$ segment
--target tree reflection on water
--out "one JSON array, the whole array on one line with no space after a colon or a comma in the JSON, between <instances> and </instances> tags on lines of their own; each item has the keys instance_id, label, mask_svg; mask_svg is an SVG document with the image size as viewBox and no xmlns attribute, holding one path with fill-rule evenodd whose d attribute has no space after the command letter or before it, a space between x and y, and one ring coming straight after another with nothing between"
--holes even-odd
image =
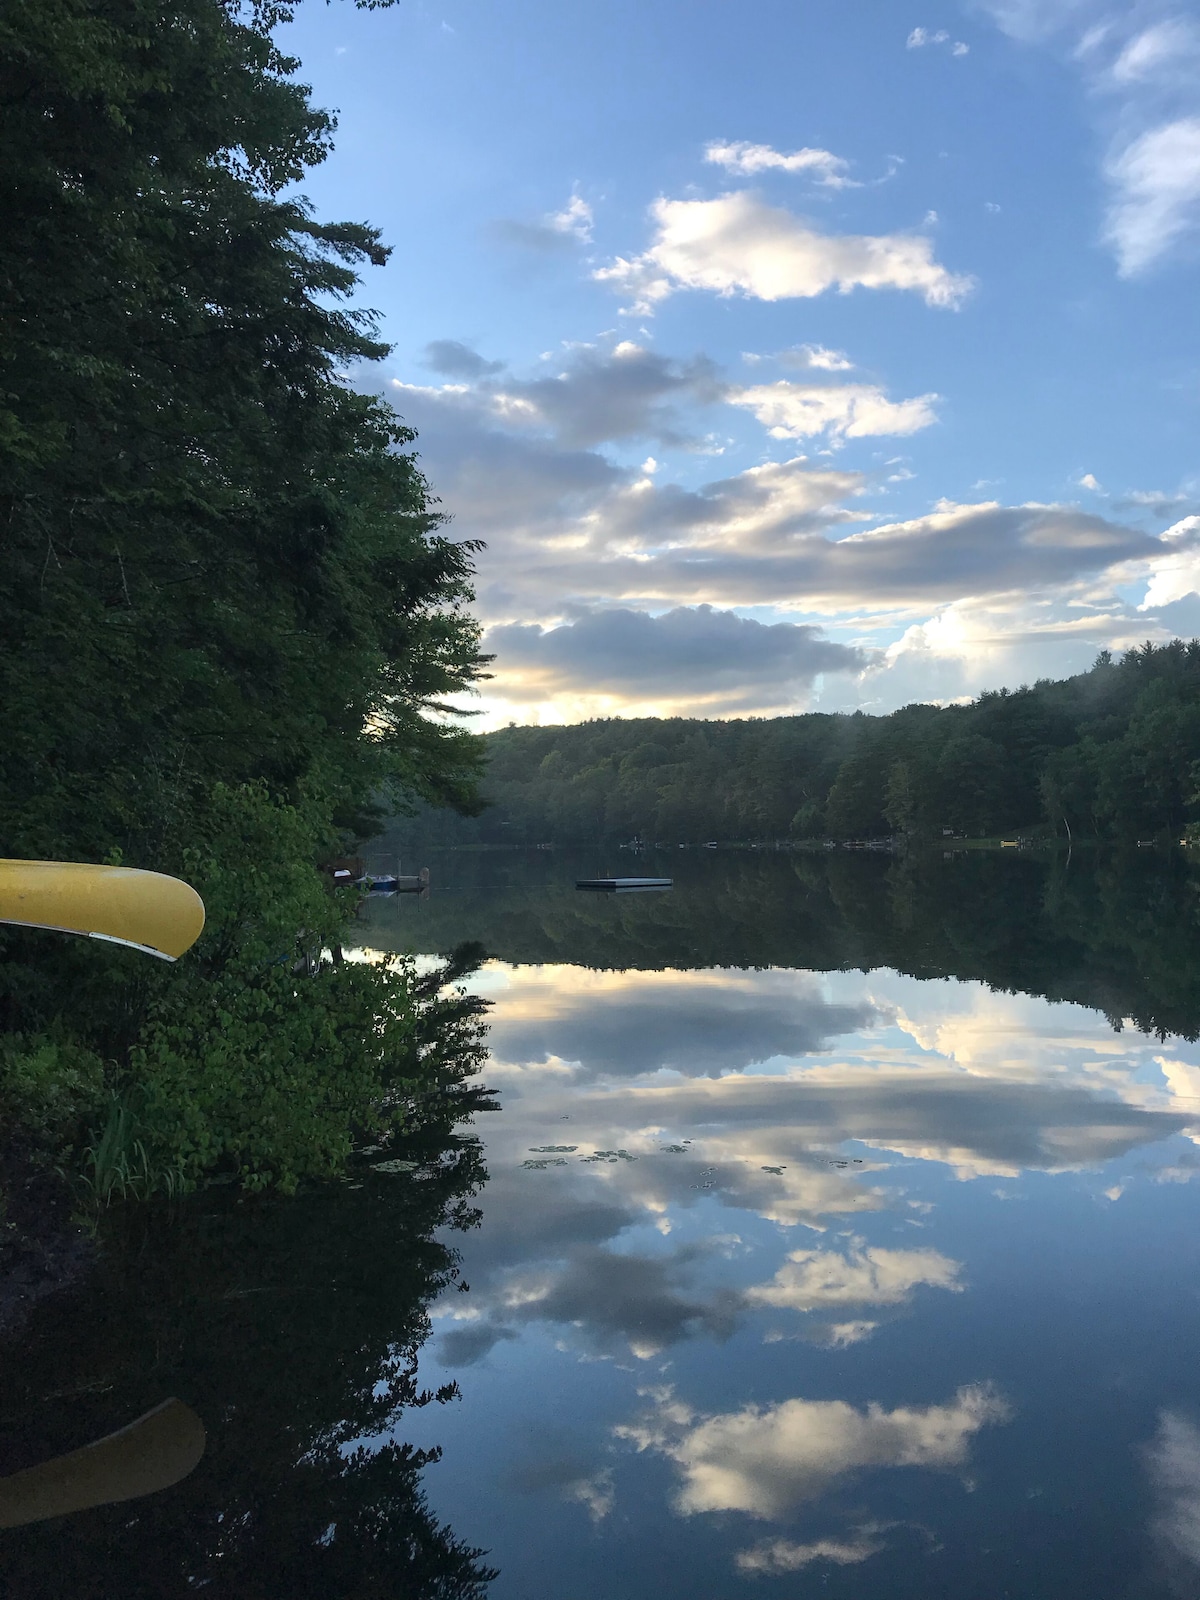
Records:
<instances>
[{"instance_id":1,"label":"tree reflection on water","mask_svg":"<svg viewBox=\"0 0 1200 1600\"><path fill-rule=\"evenodd\" d=\"M0 1471L12 1472L98 1437L175 1393L205 1420L209 1445L200 1466L182 1484L156 1495L9 1532L0 1546L0 1585L7 1596L176 1596L198 1590L239 1597L403 1595L417 1600L476 1600L494 1575L481 1556L433 1517L422 1494L421 1473L440 1453L401 1442L407 1410L457 1400L454 1384L430 1394L419 1382L417 1352L429 1332L428 1306L457 1276L455 1251L432 1237L437 1227L471 1228L479 1219L470 1202L486 1177L477 1141L444 1134L402 1151L416 1169L375 1175L365 1163L350 1183L289 1198L244 1199L218 1190L169 1212L145 1209L107 1219L101 1273L70 1301L43 1306L0 1370Z\"/></svg>"},{"instance_id":2,"label":"tree reflection on water","mask_svg":"<svg viewBox=\"0 0 1200 1600\"><path fill-rule=\"evenodd\" d=\"M620 853L588 852L445 853L435 858L433 898L419 907L396 900L373 903L367 910L362 939L382 949L441 951L467 936L485 943L489 955L513 963L567 962L609 969L777 967L819 972L885 967L920 978L950 977L1093 1007L1118 1025L1129 1017L1143 1032L1200 1036L1200 876L1182 852L1080 852L1056 855L952 851L892 858L847 852L661 851L640 858L639 872L670 871L675 888L659 897L594 897L574 891L575 874L615 871Z\"/></svg>"}]
</instances>

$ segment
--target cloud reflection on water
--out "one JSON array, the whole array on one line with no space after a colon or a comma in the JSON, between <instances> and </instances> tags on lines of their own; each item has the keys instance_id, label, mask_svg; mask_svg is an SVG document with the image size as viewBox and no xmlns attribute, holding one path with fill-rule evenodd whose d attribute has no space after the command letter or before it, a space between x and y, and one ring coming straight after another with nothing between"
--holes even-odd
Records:
<instances>
[{"instance_id":1,"label":"cloud reflection on water","mask_svg":"<svg viewBox=\"0 0 1200 1600\"><path fill-rule=\"evenodd\" d=\"M826 1050L836 1037L868 1030L890 1015L868 997L850 1004L830 999L818 975L783 971L692 973L665 971L606 973L560 966L518 970L491 1027L491 1049L496 1060L528 1067L555 1062L572 1067L572 1079L631 1078L665 1069L687 1076L716 1076L779 1057L794 1058Z\"/></svg>"},{"instance_id":2,"label":"cloud reflection on water","mask_svg":"<svg viewBox=\"0 0 1200 1600\"><path fill-rule=\"evenodd\" d=\"M969 1312L977 1231L962 1231L957 1185L1004 1178L1006 1196L1029 1196L1031 1182L1089 1188L1108 1206L1143 1180L1184 1181L1199 1169L1183 1140L1200 1121L1200 1051L1112 1027L1097 1012L949 980L918 981L887 971L820 974L782 970L596 971L567 966L513 967L492 963L475 982L493 1003L490 1083L500 1090L503 1113L484 1122L490 1175L481 1230L462 1243L470 1296L449 1293L439 1305L435 1353L444 1365L528 1371L523 1361L605 1362L608 1374L643 1373L639 1394L564 1451L535 1454L509 1477L519 1493L549 1490L582 1506L597 1525L620 1506L638 1460L666 1464L679 1517L737 1514L778 1525L769 1539L735 1542L728 1559L743 1579L859 1566L902 1539L932 1540L928 1527L895 1510L877 1475L900 1468L965 1473L981 1432L1010 1423L1016 1411L988 1372L952 1362L915 1392L889 1386L888 1339L913 1317L932 1333L953 1308ZM1168 1418L1151 1459L1162 1502L1158 1542L1180 1560L1191 1539L1195 1446L1191 1424ZM709 1394L694 1372L714 1342L727 1346L721 1370L738 1373L754 1348L774 1364L775 1390ZM951 1245L937 1232L954 1212L959 1225ZM838 1372L874 1375L842 1390Z\"/></svg>"},{"instance_id":3,"label":"cloud reflection on water","mask_svg":"<svg viewBox=\"0 0 1200 1600\"><path fill-rule=\"evenodd\" d=\"M881 1308L902 1308L918 1292L962 1290L963 1264L932 1248L895 1248L853 1237L845 1247L786 1249L787 1234L798 1226L819 1234L862 1228L872 1216L924 1225L931 1204L904 1200L905 1160L937 1164L960 1179L1087 1171L1189 1128L1196 1111L1181 1095L1196 1074L1160 1056L1158 1042L1113 1031L1094 1013L948 981L919 983L887 973L825 975L784 971L595 972L573 967L515 968L491 964L478 983L493 1002L491 1081L502 1089L504 1113L487 1125L491 1173L483 1228L468 1250L471 1302L447 1301L439 1355L447 1365L471 1365L533 1323L551 1326L573 1348L647 1358L695 1336L724 1339L752 1313L776 1316L766 1338L804 1337L829 1348L846 1348L876 1332ZM754 1282L711 1239L682 1241L711 1204L783 1230L784 1248ZM562 1164L522 1171L530 1159ZM779 1327L779 1314L809 1322Z\"/></svg>"},{"instance_id":4,"label":"cloud reflection on water","mask_svg":"<svg viewBox=\"0 0 1200 1600\"><path fill-rule=\"evenodd\" d=\"M652 1404L640 1418L614 1431L641 1451L656 1450L674 1463L680 1476L674 1504L682 1515L736 1510L759 1520L783 1520L804 1504L825 1494L837 1478L876 1467L920 1467L946 1470L966 1464L971 1438L984 1427L1009 1421L1011 1408L990 1385L963 1386L947 1404L886 1408L873 1402L860 1409L844 1402L791 1399L773 1406L748 1405L734 1412L698 1418L666 1391L651 1395Z\"/></svg>"}]
</instances>

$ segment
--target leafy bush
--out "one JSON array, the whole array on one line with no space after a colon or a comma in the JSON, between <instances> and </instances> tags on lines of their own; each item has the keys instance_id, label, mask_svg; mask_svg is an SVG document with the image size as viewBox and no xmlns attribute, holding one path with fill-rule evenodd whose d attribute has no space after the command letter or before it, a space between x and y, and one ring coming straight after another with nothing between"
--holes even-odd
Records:
<instances>
[{"instance_id":1,"label":"leafy bush","mask_svg":"<svg viewBox=\"0 0 1200 1600\"><path fill-rule=\"evenodd\" d=\"M254 1189L275 1185L290 1193L302 1181L337 1174L358 1137L387 1138L455 1095L483 1058L480 1005L460 993L442 994L439 973L419 977L408 958L345 959L340 942L350 942L357 892L335 889L315 867L326 828L320 803L292 806L271 797L262 785L216 786L207 809L207 831L185 851L185 872L206 901L207 927L195 948L172 966L88 943L72 946L75 959L118 993L115 1011L87 1004L87 988L51 997L55 1032L9 1035L0 1051L0 1103L44 1144L65 1150L98 1201L183 1192L219 1169ZM114 1039L114 1013L124 1022L124 1046L104 1052Z\"/></svg>"}]
</instances>

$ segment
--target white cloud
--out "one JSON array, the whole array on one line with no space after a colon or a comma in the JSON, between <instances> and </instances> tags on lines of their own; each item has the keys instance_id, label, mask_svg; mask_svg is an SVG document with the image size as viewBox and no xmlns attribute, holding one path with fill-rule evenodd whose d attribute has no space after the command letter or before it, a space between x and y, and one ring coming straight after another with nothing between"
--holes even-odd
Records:
<instances>
[{"instance_id":1,"label":"white cloud","mask_svg":"<svg viewBox=\"0 0 1200 1600\"><path fill-rule=\"evenodd\" d=\"M886 608L929 623L931 609L1002 595L1063 594L1063 586L1122 570L1125 582L1160 565L1182 574L1200 541L1200 525L1185 524L1164 539L1071 506L940 505L925 516L887 523L847 537L834 536L868 515L854 506L872 487L864 473L817 465L802 457L762 465L687 489L663 470L637 475L594 450L570 446L604 434L682 431L661 406L709 381L702 373L647 357L579 370L570 378L505 383L501 402L491 381L476 389L396 386L391 391L406 419L420 430L422 460L461 536L485 538L489 547L479 558L479 599L485 620L563 619L572 608L783 605L819 614ZM1090 617L1076 610L1071 627L1086 634ZM855 418L843 415L823 419L850 428ZM797 405L779 426L804 416ZM865 433L870 412L858 417L858 433Z\"/></svg>"},{"instance_id":2,"label":"white cloud","mask_svg":"<svg viewBox=\"0 0 1200 1600\"><path fill-rule=\"evenodd\" d=\"M999 26L1012 37L1023 42L1041 42L1051 37L1077 18L1081 11L1092 10L1095 0L982 0L982 7L992 15Z\"/></svg>"},{"instance_id":3,"label":"white cloud","mask_svg":"<svg viewBox=\"0 0 1200 1600\"><path fill-rule=\"evenodd\" d=\"M796 1571L819 1561L845 1566L861 1563L886 1548L886 1540L880 1537L887 1525L869 1524L854 1530L849 1536L825 1538L809 1543L799 1543L783 1539L765 1540L735 1555L736 1568L743 1573L775 1576Z\"/></svg>"},{"instance_id":4,"label":"white cloud","mask_svg":"<svg viewBox=\"0 0 1200 1600\"><path fill-rule=\"evenodd\" d=\"M590 1477L581 1479L567 1485L563 1491L565 1498L584 1506L593 1524L598 1524L611 1513L615 1502L615 1495L611 1469L605 1468Z\"/></svg>"},{"instance_id":5,"label":"white cloud","mask_svg":"<svg viewBox=\"0 0 1200 1600\"><path fill-rule=\"evenodd\" d=\"M740 142L712 142L705 149L704 158L707 163L718 165L735 174L747 176L770 170L811 174L823 187L842 188L858 186L847 175L849 163L826 150L808 147L786 154L766 145Z\"/></svg>"},{"instance_id":6,"label":"white cloud","mask_svg":"<svg viewBox=\"0 0 1200 1600\"><path fill-rule=\"evenodd\" d=\"M738 1411L680 1425L678 1406L670 1414L663 1408L634 1425L613 1430L644 1448L654 1448L674 1462L682 1477L675 1503L681 1514L738 1511L762 1520L778 1520L831 1489L838 1479L866 1468L917 1467L946 1470L965 1464L971 1440L983 1427L1008 1421L1010 1408L990 1386L967 1386L945 1405L899 1407L890 1412L874 1402L861 1410L844 1402L795 1399L767 1408L750 1405Z\"/></svg>"},{"instance_id":7,"label":"white cloud","mask_svg":"<svg viewBox=\"0 0 1200 1600\"><path fill-rule=\"evenodd\" d=\"M589 242L592 236L593 214L591 206L577 194L572 196L564 209L547 217L546 224L553 230L573 237L583 242Z\"/></svg>"},{"instance_id":8,"label":"white cloud","mask_svg":"<svg viewBox=\"0 0 1200 1600\"><path fill-rule=\"evenodd\" d=\"M510 219L500 219L493 223L491 231L500 240L542 253L554 252L590 242L592 235L593 214L590 205L580 196L575 193L561 210L545 214L537 223Z\"/></svg>"},{"instance_id":9,"label":"white cloud","mask_svg":"<svg viewBox=\"0 0 1200 1600\"><path fill-rule=\"evenodd\" d=\"M646 605L692 603L793 605L812 613L890 609L894 618L905 610L1055 588L1127 563L1143 563L1166 553L1161 540L1071 507L942 506L925 516L835 538L827 536L840 512L821 507L834 478L799 460L756 468L693 492L653 483L614 490L591 521L591 538L574 549L540 553L538 569L527 578L540 592L587 601L588 595Z\"/></svg>"},{"instance_id":10,"label":"white cloud","mask_svg":"<svg viewBox=\"0 0 1200 1600\"><path fill-rule=\"evenodd\" d=\"M774 438L801 438L824 434L836 441L852 438L912 434L938 421L933 406L939 397L933 393L897 402L889 400L879 386L865 384L826 386L781 381L728 392L729 403L749 408Z\"/></svg>"},{"instance_id":11,"label":"white cloud","mask_svg":"<svg viewBox=\"0 0 1200 1600\"><path fill-rule=\"evenodd\" d=\"M661 714L769 714L763 695L777 711L811 703L812 673L771 677L768 658L801 635L742 625L734 608L771 606L768 622L838 620L842 642L875 655L866 671L822 667L821 708L887 710L918 698L956 698L992 685L1084 670L1102 645L1115 649L1196 625L1179 615L1156 614L1200 592L1200 519L1185 516L1163 535L1120 521L1122 506L1136 507L1139 520L1194 509L1187 488L1106 502L1104 517L1072 505L939 504L926 515L875 523L870 498L891 492L895 463L877 463L870 473L800 456L685 484L659 450L702 449L700 409L735 404L786 439L808 432L845 445L933 420L933 396L891 398L876 385L807 382L850 365L842 352L813 344L761 357L798 370L794 379L735 388L704 356L676 362L631 339L612 349L581 347L561 353L562 368L525 379L454 341L435 341L425 356L454 380L438 387L391 382L387 392L420 435L421 460L459 537L485 540L478 562L478 609L487 626L515 623L512 684L524 717L612 714L627 703L672 707ZM606 675L621 664L599 647L623 626L636 630L664 677L602 690L603 708L575 670L591 653ZM696 640L707 630L713 643L712 673L667 683L687 655L683 633ZM654 469L618 464L605 447L613 440L654 445ZM572 686L554 696L549 665L559 653ZM649 615L701 606L718 608L707 619L692 611L667 624ZM1149 584L1142 604L1122 598L1139 580ZM487 716L505 716L498 693L487 691ZM573 630L554 626L622 612ZM740 691L731 670L740 659L747 675Z\"/></svg>"},{"instance_id":12,"label":"white cloud","mask_svg":"<svg viewBox=\"0 0 1200 1600\"><path fill-rule=\"evenodd\" d=\"M919 1284L960 1292L961 1264L931 1249L899 1250L868 1248L844 1254L825 1250L796 1251L790 1254L771 1282L746 1291L749 1302L806 1312L836 1306L858 1304L898 1305L908 1301Z\"/></svg>"},{"instance_id":13,"label":"white cloud","mask_svg":"<svg viewBox=\"0 0 1200 1600\"><path fill-rule=\"evenodd\" d=\"M1093 473L1088 472L1081 475L1078 481L1079 486L1084 488L1092 492L1103 492L1100 484Z\"/></svg>"},{"instance_id":14,"label":"white cloud","mask_svg":"<svg viewBox=\"0 0 1200 1600\"><path fill-rule=\"evenodd\" d=\"M1138 85L1185 70L1200 52L1200 30L1189 20L1179 16L1162 20L1148 27L1127 42L1110 68L1111 81L1117 86Z\"/></svg>"},{"instance_id":15,"label":"white cloud","mask_svg":"<svg viewBox=\"0 0 1200 1600\"><path fill-rule=\"evenodd\" d=\"M1200 117L1190 115L1148 130L1110 158L1105 173L1115 190L1106 225L1106 236L1116 252L1121 276L1134 276L1157 260L1176 240L1200 223Z\"/></svg>"},{"instance_id":16,"label":"white cloud","mask_svg":"<svg viewBox=\"0 0 1200 1600\"><path fill-rule=\"evenodd\" d=\"M722 1127L730 1158L744 1156L752 1135L755 1151L774 1151L774 1159L793 1163L804 1149L829 1148L849 1138L914 1159L943 1162L964 1177L983 1174L1010 1175L1025 1170L1056 1172L1084 1169L1126 1156L1131 1150L1166 1139L1189 1125L1195 1111L1149 1109L1106 1096L1093 1087L1043 1082L1033 1071L1025 1079L945 1067L809 1065L788 1076L734 1074L661 1087L651 1084L619 1091L621 1126ZM603 1105L606 1122L617 1120L617 1091L610 1092ZM589 1114L592 1101L574 1089L579 1122ZM721 1147L715 1135L706 1135L706 1147L714 1158Z\"/></svg>"},{"instance_id":17,"label":"white cloud","mask_svg":"<svg viewBox=\"0 0 1200 1600\"><path fill-rule=\"evenodd\" d=\"M852 370L854 364L843 352L818 345L803 345L793 351L783 353L780 358L786 364L793 364L800 367L833 372Z\"/></svg>"},{"instance_id":18,"label":"white cloud","mask_svg":"<svg viewBox=\"0 0 1200 1600\"><path fill-rule=\"evenodd\" d=\"M969 47L965 42L952 40L950 35L945 29L933 31L918 26L913 28L906 40L906 48L910 50L920 49L929 46L948 46L951 56L960 57L969 54Z\"/></svg>"},{"instance_id":19,"label":"white cloud","mask_svg":"<svg viewBox=\"0 0 1200 1600\"><path fill-rule=\"evenodd\" d=\"M952 274L934 258L932 241L916 233L873 236L823 234L787 210L769 206L753 193L735 191L711 200L659 200L650 208L656 231L652 246L641 255L597 269L592 276L633 298L629 309L644 315L679 289L703 289L723 295L739 294L765 301L813 297L835 288L844 294L856 287L897 289L919 293L930 306L958 307L974 285L970 277Z\"/></svg>"},{"instance_id":20,"label":"white cloud","mask_svg":"<svg viewBox=\"0 0 1200 1600\"><path fill-rule=\"evenodd\" d=\"M1162 541L1168 553L1154 563L1154 571L1149 583L1140 609L1147 610L1176 602L1190 595L1200 593L1200 551L1196 548L1200 537L1200 516L1189 516L1164 533Z\"/></svg>"},{"instance_id":21,"label":"white cloud","mask_svg":"<svg viewBox=\"0 0 1200 1600\"><path fill-rule=\"evenodd\" d=\"M842 1349L847 1348L869 1337L879 1325L876 1321L856 1319L851 1321L828 1324L815 1336L810 1334L811 1341L833 1349Z\"/></svg>"}]
</instances>

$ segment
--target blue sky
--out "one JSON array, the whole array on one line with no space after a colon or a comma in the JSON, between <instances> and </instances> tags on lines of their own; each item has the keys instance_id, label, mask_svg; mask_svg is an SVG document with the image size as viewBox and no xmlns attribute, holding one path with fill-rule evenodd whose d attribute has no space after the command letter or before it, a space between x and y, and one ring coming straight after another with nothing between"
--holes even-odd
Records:
<instances>
[{"instance_id":1,"label":"blue sky","mask_svg":"<svg viewBox=\"0 0 1200 1600\"><path fill-rule=\"evenodd\" d=\"M1082 670L1099 648L1200 631L1200 360L1196 341L1200 214L1200 13L1179 4L1107 5L1090 0L984 0L975 4L656 0L588 5L402 2L383 12L304 6L285 37L318 101L340 116L335 153L304 184L320 215L373 221L395 252L362 286L395 350L380 370L356 373L417 427L422 463L459 536L482 537L477 610L498 660L481 702L485 724L638 713L718 716L897 706Z\"/></svg>"}]
</instances>

